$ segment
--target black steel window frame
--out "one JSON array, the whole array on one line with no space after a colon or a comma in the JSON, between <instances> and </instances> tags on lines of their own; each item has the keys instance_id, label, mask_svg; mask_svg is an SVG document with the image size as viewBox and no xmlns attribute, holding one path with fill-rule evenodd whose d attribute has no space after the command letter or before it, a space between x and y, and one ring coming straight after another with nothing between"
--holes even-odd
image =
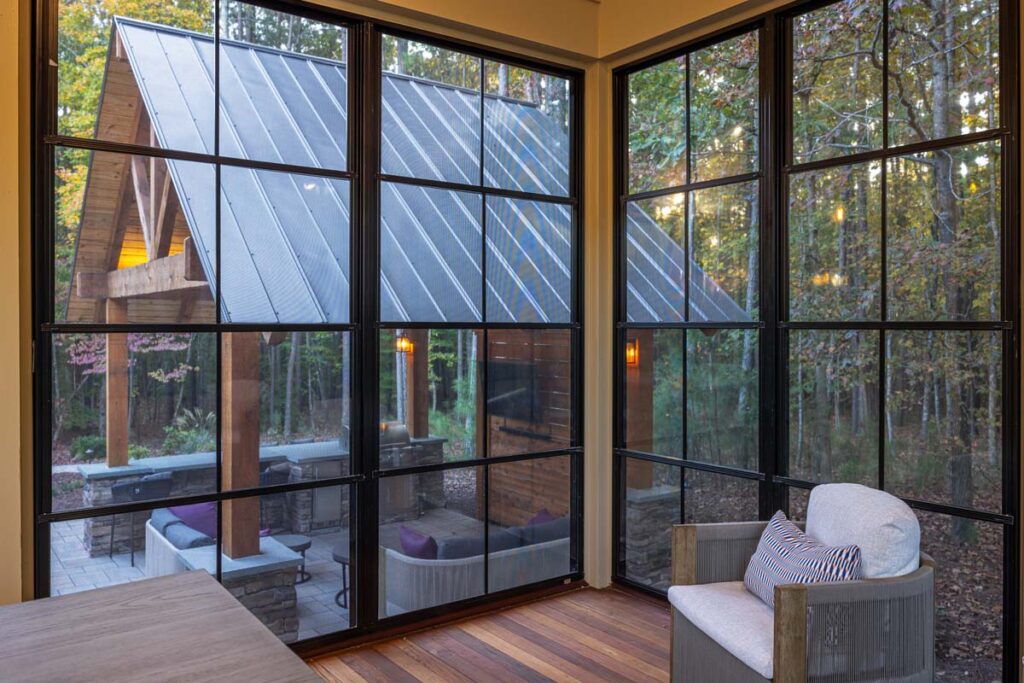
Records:
<instances>
[{"instance_id":1,"label":"black steel window frame","mask_svg":"<svg viewBox=\"0 0 1024 683\"><path fill-rule=\"evenodd\" d=\"M366 69L362 76L366 90L363 113L367 135L363 161L364 177L374 181L365 183L367 219L376 223L364 229L363 262L365 268L363 306L364 319L378 321L364 326L361 334L364 352L361 356L364 385L378 389L380 331L398 329L481 329L485 356L480 360L485 426L489 421L486 405L489 329L557 330L570 332L572 350L571 375L571 439L566 448L489 457L489 429L483 429L482 457L422 466L408 466L380 469L378 442L380 418L378 394L366 400L364 434L374 440L366 456L370 461L366 484L374 489L364 497L361 553L377 555L379 504L376 488L382 479L424 472L476 468L483 468L484 529L488 529L490 466L547 458L570 457L570 573L534 585L495 593L489 592L489 561L483 562L484 592L482 596L389 617L378 617L378 568L367 561L361 565L371 575L359 576L363 602L356 602L360 622L396 628L508 595L518 594L536 588L582 579L582 356L582 230L581 201L582 191L582 71L538 62L398 26L380 23L367 26ZM478 194L481 198L482 255L481 266L481 321L468 322L415 321L380 321L380 252L379 229L381 186L385 183ZM384 36L412 40L477 58L480 69L479 174L477 184L457 183L382 172L380 142L383 129L380 85ZM571 314L568 323L522 323L490 322L487 318L487 199L492 196L561 204L570 207L572 243ZM569 87L570 122L569 193L566 197L492 187L485 182L486 100L486 64L492 60L567 79ZM489 533L483 533L484 555L489 556Z\"/></svg>"},{"instance_id":2,"label":"black steel window frame","mask_svg":"<svg viewBox=\"0 0 1024 683\"><path fill-rule=\"evenodd\" d=\"M758 507L761 520L769 518L777 509L788 509L790 489L809 489L819 482L788 477L788 337L790 330L878 330L880 337L893 330L976 330L998 332L1002 345L1002 510L994 512L903 497L914 509L998 524L1003 527L1003 679L1018 681L1019 551L1020 350L1019 119L1019 0L1000 0L1000 100L999 125L991 130L889 147L888 122L887 71L883 72L883 145L877 150L795 164L791 155L792 19L805 13L834 4L838 0L799 0L722 30L622 66L613 71L613 183L616 208L614 221L615 267L614 421L613 426L613 581L656 595L665 594L626 576L624 551L625 467L629 460L644 460L680 468L705 471L760 482ZM759 419L759 472L628 450L625 446L625 330L645 328L683 329L751 326L701 323L626 323L625 213L626 201L698 188L705 183L629 194L628 127L629 123L628 76L649 67L696 51L752 30L759 30L761 67L759 171L748 176L760 178L760 280ZM885 321L885 191L882 187L882 317L876 321L792 321L788 320L787 231L788 179L793 173L877 160L884 170L886 160L913 153L946 149L981 141L998 141L1002 148L1000 320L987 321ZM879 487L884 486L884 420L879 420ZM884 377L884 339L879 339L880 377ZM685 487L681 486L680 523L685 517ZM738 176L711 182L716 185L748 179ZM888 27L888 2L882 0L884 28ZM883 64L888 67L888 45L883 48Z\"/></svg>"},{"instance_id":3,"label":"black steel window frame","mask_svg":"<svg viewBox=\"0 0 1024 683\"><path fill-rule=\"evenodd\" d=\"M38 0L33 4L32 67L32 325L34 597L43 598L50 595L50 527L52 523L215 501L221 525L221 504L228 500L333 487L349 487L351 568L350 623L347 629L290 644L298 652L310 652L387 630L529 594L583 579L582 304L583 70L297 0L238 0L243 3L345 28L349 71L346 169L326 169L223 156L219 152L220 106L214 109L214 155L57 134L57 0ZM52 363L50 339L62 333L213 333L217 339L216 489L210 493L53 512L51 487ZM190 324L104 323L71 323L54 320L54 150L61 147L205 163L215 166L217 237L216 322ZM571 320L560 324L477 323L465 324L390 323L379 321L379 215L381 182L399 182L478 192L484 195L557 203L572 208ZM378 331L390 328L560 329L571 333L571 441L565 448L382 471L379 467ZM378 484L383 478L443 469L492 466L552 457L570 458L570 572L563 576L382 619L377 613L378 569ZM381 42L384 33L567 79L569 86L569 196L554 196L492 187L462 186L382 174L379 167ZM333 331L349 333L352 345L350 472L346 475L303 482L230 490L221 486L221 336L226 332ZM349 180L350 224L350 303L348 323L233 323L220 321L220 168L225 166ZM215 102L219 102L221 0L214 0ZM221 533L217 533L216 576L221 580Z\"/></svg>"}]
</instances>

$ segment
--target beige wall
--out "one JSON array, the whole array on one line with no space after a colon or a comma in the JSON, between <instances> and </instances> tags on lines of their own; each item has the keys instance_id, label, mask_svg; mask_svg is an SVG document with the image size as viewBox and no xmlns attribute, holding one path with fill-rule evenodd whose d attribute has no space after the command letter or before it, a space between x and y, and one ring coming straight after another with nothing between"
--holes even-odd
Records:
<instances>
[{"instance_id":1,"label":"beige wall","mask_svg":"<svg viewBox=\"0 0 1024 683\"><path fill-rule=\"evenodd\" d=\"M0 462L0 605L27 597L29 569L30 539L21 532L31 516L31 484L27 462L30 450L23 439L30 431L27 409L30 402L28 366L28 325L20 329L29 306L21 304L28 296L27 272L28 198L27 190L28 112L27 50L28 18L25 5L17 0L7 0L0 8L0 138L0 359ZM22 406L27 412L22 421Z\"/></svg>"}]
</instances>

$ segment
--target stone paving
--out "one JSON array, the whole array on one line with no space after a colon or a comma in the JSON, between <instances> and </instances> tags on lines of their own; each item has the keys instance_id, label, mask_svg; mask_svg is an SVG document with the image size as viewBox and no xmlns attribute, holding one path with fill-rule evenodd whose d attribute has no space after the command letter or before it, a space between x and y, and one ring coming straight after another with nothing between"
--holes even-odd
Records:
<instances>
[{"instance_id":1,"label":"stone paving","mask_svg":"<svg viewBox=\"0 0 1024 683\"><path fill-rule=\"evenodd\" d=\"M105 553L92 558L83 544L84 521L76 520L52 524L51 529L51 594L55 596L145 579L145 551L141 548L136 551L134 568L129 553L115 553L109 558ZM342 566L333 560L332 547L341 537L340 532L308 534L314 543L306 554L306 569L312 575L309 581L295 586L298 599L299 639L303 640L348 628L348 610L337 605L334 599L342 584Z\"/></svg>"}]
</instances>

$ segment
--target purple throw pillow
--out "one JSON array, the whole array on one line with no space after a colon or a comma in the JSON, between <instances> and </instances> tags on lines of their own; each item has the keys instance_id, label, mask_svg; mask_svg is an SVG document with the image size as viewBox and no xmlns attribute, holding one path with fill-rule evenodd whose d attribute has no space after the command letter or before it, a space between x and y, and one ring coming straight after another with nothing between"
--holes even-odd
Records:
<instances>
[{"instance_id":1,"label":"purple throw pillow","mask_svg":"<svg viewBox=\"0 0 1024 683\"><path fill-rule=\"evenodd\" d=\"M424 535L403 525L400 528L400 541L403 554L413 558L433 560L437 559L438 549L438 545L435 539L431 536Z\"/></svg>"},{"instance_id":2,"label":"purple throw pillow","mask_svg":"<svg viewBox=\"0 0 1024 683\"><path fill-rule=\"evenodd\" d=\"M559 518L550 513L547 508L543 508L534 516L528 521L527 525L530 526L554 521Z\"/></svg>"},{"instance_id":3,"label":"purple throw pillow","mask_svg":"<svg viewBox=\"0 0 1024 683\"><path fill-rule=\"evenodd\" d=\"M208 502L189 505L169 507L169 510L191 528L212 538L216 538L218 533L217 512L216 502Z\"/></svg>"}]
</instances>

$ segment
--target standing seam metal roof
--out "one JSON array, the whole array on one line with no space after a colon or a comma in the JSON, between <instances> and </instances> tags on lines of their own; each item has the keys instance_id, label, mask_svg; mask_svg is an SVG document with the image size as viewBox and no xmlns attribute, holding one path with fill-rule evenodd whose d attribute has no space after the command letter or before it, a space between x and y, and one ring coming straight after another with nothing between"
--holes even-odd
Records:
<instances>
[{"instance_id":1,"label":"standing seam metal roof","mask_svg":"<svg viewBox=\"0 0 1024 683\"><path fill-rule=\"evenodd\" d=\"M478 194L385 182L381 189L381 319L386 321L473 322L482 319L484 295L489 322L569 322L572 235L570 207L563 204L490 196L486 200L487 292L481 292L484 200ZM222 319L234 322L335 323L349 320L349 182L343 179L225 166L221 170ZM222 40L220 154L325 169L346 168L347 80L345 63L243 43ZM471 184L480 181L480 94L436 82L386 73L382 82L382 171L391 174ZM214 153L214 42L211 36L118 17L115 23L161 147ZM485 96L484 185L567 197L569 136L533 104ZM635 204L628 212L627 243L630 320L682 321L685 253ZM213 168L205 164L170 159L167 164L209 282L215 282L216 215ZM709 320L750 320L745 312L691 260L691 308Z\"/></svg>"}]
</instances>

